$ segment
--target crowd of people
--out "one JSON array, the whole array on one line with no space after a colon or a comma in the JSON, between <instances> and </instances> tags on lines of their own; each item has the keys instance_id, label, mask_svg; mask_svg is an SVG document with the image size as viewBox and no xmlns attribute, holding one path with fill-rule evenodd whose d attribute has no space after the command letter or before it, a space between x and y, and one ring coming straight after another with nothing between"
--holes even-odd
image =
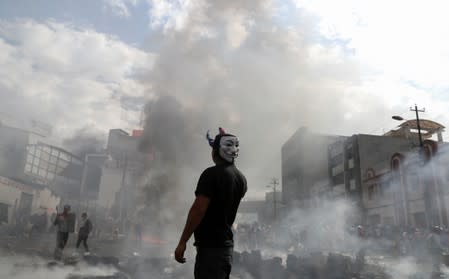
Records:
<instances>
[{"instance_id":1,"label":"crowd of people","mask_svg":"<svg viewBox=\"0 0 449 279\"><path fill-rule=\"evenodd\" d=\"M371 226L353 225L345 227L342 231L333 230L330 226L311 226L300 228L293 224L287 227L267 225L256 223L237 224L234 229L238 250L245 251L259 250L266 251L279 251L301 257L307 256L314 252L351 254L357 259L360 255L381 256L387 256L393 258L405 258L428 266L432 265L433 274L441 274L441 265L449 263L446 256L449 250L449 230L438 226L427 228L407 228L389 225L381 225Z\"/></svg>"},{"instance_id":2,"label":"crowd of people","mask_svg":"<svg viewBox=\"0 0 449 279\"><path fill-rule=\"evenodd\" d=\"M347 226L344 232L338 232L329 227L323 226L319 227L297 228L293 225L289 227L272 226L255 222L238 224L234 229L238 247L241 251L248 250L246 251L269 248L273 248L302 250L304 253L316 251L329 251L352 252L357 253L361 247L374 254L380 254L392 256L412 256L418 259L426 257L430 254L441 254L449 250L449 230L436 226L429 229L425 228L406 228L390 225L383 225L369 226L355 225Z\"/></svg>"},{"instance_id":3,"label":"crowd of people","mask_svg":"<svg viewBox=\"0 0 449 279\"><path fill-rule=\"evenodd\" d=\"M430 228L423 228L403 227L387 225L365 226L359 226L352 226L348 233L355 235L360 239L370 241L375 244L370 247L373 250L383 248L383 251L392 255L403 256L413 256L417 258L434 253L438 250L438 254L441 254L449 249L449 230L438 226L434 226Z\"/></svg>"}]
</instances>

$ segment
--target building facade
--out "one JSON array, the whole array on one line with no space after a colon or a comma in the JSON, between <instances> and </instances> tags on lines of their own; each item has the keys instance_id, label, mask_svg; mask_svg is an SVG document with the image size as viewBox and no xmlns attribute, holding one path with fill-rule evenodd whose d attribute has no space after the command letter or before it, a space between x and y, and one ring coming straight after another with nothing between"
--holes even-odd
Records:
<instances>
[{"instance_id":1,"label":"building facade","mask_svg":"<svg viewBox=\"0 0 449 279\"><path fill-rule=\"evenodd\" d=\"M449 183L448 165L449 159L449 151L442 139L443 126L430 120L423 120L421 126L424 143L422 147L419 146L419 139L416 132L416 120L402 123L397 130L388 132L384 135L370 135L358 134L347 137L326 136L310 133L306 135L301 128L283 147L282 153L283 189L283 201L288 207L296 206L294 199L308 199L299 206L311 206L319 204L319 200L324 198L328 199L342 198L350 202L358 208L357 222L374 225L385 224L405 226L424 227L435 225L448 226L448 206L449 198L446 194ZM435 133L438 140L430 140ZM326 159L323 158L323 150L326 150Z\"/></svg>"},{"instance_id":2,"label":"building facade","mask_svg":"<svg viewBox=\"0 0 449 279\"><path fill-rule=\"evenodd\" d=\"M40 188L51 193L59 198L60 203L69 203L74 210L78 210L88 199L92 200L97 198L101 174L98 167L87 163L84 158L80 158L66 150L47 143L47 138L42 131L25 130L25 129L1 125L0 128L0 176L20 184L25 185L24 187ZM1 195L5 194L9 191L4 187L0 194ZM24 191L22 197L25 200L29 191ZM39 191L35 194L39 195ZM51 206L52 209L56 208Z\"/></svg>"},{"instance_id":3,"label":"building facade","mask_svg":"<svg viewBox=\"0 0 449 279\"><path fill-rule=\"evenodd\" d=\"M342 137L337 136L319 135L311 132L306 128L300 128L282 147L282 203L291 206L306 206L311 199L311 193L312 185L317 182L323 183L328 185L330 184L328 172L328 151L327 147Z\"/></svg>"},{"instance_id":4,"label":"building facade","mask_svg":"<svg viewBox=\"0 0 449 279\"><path fill-rule=\"evenodd\" d=\"M55 212L55 208L60 203L60 198L52 192L49 188L36 185L23 184L5 177L0 177L0 224L14 224L35 214L46 214L49 216Z\"/></svg>"}]
</instances>

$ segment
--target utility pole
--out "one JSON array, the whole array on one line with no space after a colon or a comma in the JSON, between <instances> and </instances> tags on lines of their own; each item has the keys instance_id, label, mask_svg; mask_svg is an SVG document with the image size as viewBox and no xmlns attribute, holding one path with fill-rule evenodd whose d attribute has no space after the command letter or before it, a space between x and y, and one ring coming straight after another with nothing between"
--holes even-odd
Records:
<instances>
[{"instance_id":1,"label":"utility pole","mask_svg":"<svg viewBox=\"0 0 449 279\"><path fill-rule=\"evenodd\" d=\"M273 204L274 220L276 220L277 216L277 207L276 188L279 183L277 178L272 178L271 181L271 186L268 186L273 188Z\"/></svg>"},{"instance_id":2,"label":"utility pole","mask_svg":"<svg viewBox=\"0 0 449 279\"><path fill-rule=\"evenodd\" d=\"M414 111L416 115L417 126L419 138L419 142L421 149L423 146L423 144L421 131L419 115L419 112L425 112L425 108L418 110L418 108L416 104L415 103L415 107L410 107L410 111Z\"/></svg>"}]
</instances>

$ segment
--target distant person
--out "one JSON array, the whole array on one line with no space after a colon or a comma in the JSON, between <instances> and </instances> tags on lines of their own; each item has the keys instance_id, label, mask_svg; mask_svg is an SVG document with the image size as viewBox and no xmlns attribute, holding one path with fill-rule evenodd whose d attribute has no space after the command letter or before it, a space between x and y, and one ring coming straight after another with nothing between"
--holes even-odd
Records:
<instances>
[{"instance_id":1,"label":"distant person","mask_svg":"<svg viewBox=\"0 0 449 279\"><path fill-rule=\"evenodd\" d=\"M62 213L57 213L56 217L53 223L54 226L57 226L57 243L54 256L56 260L57 259L60 260L62 256L62 252L66 245L69 237L70 227L69 221L70 215L69 217L71 207L69 206L71 205L65 205Z\"/></svg>"},{"instance_id":2,"label":"distant person","mask_svg":"<svg viewBox=\"0 0 449 279\"><path fill-rule=\"evenodd\" d=\"M134 231L135 237L138 247L141 247L142 243L142 226L138 221L134 226Z\"/></svg>"},{"instance_id":3,"label":"distant person","mask_svg":"<svg viewBox=\"0 0 449 279\"><path fill-rule=\"evenodd\" d=\"M119 238L119 230L116 226L113 230L112 235L112 239L114 240L118 240Z\"/></svg>"},{"instance_id":4,"label":"distant person","mask_svg":"<svg viewBox=\"0 0 449 279\"><path fill-rule=\"evenodd\" d=\"M91 232L93 227L91 222L88 218L87 213L83 212L81 216L81 222L79 230L78 237L76 245L76 247L78 250L80 245L82 242L86 253L89 253L89 248L87 243L88 237Z\"/></svg>"},{"instance_id":5,"label":"distant person","mask_svg":"<svg viewBox=\"0 0 449 279\"><path fill-rule=\"evenodd\" d=\"M207 168L201 175L195 192L196 198L189 212L185 226L178 245L175 251L175 260L181 263L185 263L184 255L187 243L193 233L197 250L194 272L195 279L229 279L232 266L233 248L234 243L233 238L232 228L240 202L247 190L246 178L237 168L234 163L239 151L239 142L236 136L226 133L220 128L220 132L213 140L208 133L207 138L212 149L212 158L215 166Z\"/></svg>"},{"instance_id":6,"label":"distant person","mask_svg":"<svg viewBox=\"0 0 449 279\"><path fill-rule=\"evenodd\" d=\"M401 256L406 256L410 254L412 249L412 245L410 239L410 238L407 232L403 232L402 236L399 242L399 251Z\"/></svg>"},{"instance_id":7,"label":"distant person","mask_svg":"<svg viewBox=\"0 0 449 279\"><path fill-rule=\"evenodd\" d=\"M130 230L131 230L132 226L131 220L128 217L125 221L125 226L124 230L125 238L128 238Z\"/></svg>"},{"instance_id":8,"label":"distant person","mask_svg":"<svg viewBox=\"0 0 449 279\"><path fill-rule=\"evenodd\" d=\"M357 225L357 235L358 237L363 239L364 237L365 239L365 230L363 226L359 225L358 227Z\"/></svg>"}]
</instances>

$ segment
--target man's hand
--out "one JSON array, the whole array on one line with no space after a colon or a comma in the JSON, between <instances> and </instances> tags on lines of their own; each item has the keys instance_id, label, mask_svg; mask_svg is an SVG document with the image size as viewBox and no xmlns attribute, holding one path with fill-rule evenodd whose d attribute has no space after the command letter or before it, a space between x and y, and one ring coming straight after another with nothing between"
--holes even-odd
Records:
<instances>
[{"instance_id":1,"label":"man's hand","mask_svg":"<svg viewBox=\"0 0 449 279\"><path fill-rule=\"evenodd\" d=\"M177 247L175 251L175 260L180 263L185 263L186 261L185 257L184 259L184 255L186 248L186 243L184 242L180 242Z\"/></svg>"},{"instance_id":2,"label":"man's hand","mask_svg":"<svg viewBox=\"0 0 449 279\"><path fill-rule=\"evenodd\" d=\"M186 248L186 244L197 227L200 223L203 218L208 207L210 202L210 198L199 194L196 198L189 212L185 226L178 245L175 251L175 258L177 262L182 263L186 263L186 258L185 260L184 255Z\"/></svg>"}]
</instances>

